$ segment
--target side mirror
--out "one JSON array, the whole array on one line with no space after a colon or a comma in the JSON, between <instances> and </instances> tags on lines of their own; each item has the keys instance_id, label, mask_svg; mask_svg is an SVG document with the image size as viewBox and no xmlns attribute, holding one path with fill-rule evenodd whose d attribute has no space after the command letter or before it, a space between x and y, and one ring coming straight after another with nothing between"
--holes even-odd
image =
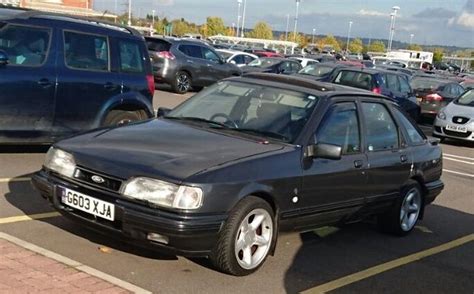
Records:
<instances>
[{"instance_id":1,"label":"side mirror","mask_svg":"<svg viewBox=\"0 0 474 294\"><path fill-rule=\"evenodd\" d=\"M9 59L7 53L5 51L1 50L0 51L0 64L1 66L6 65L9 63Z\"/></svg>"},{"instance_id":2,"label":"side mirror","mask_svg":"<svg viewBox=\"0 0 474 294\"><path fill-rule=\"evenodd\" d=\"M171 111L171 109L163 107L159 107L161 108L158 108L156 116L158 118L165 116Z\"/></svg>"},{"instance_id":3,"label":"side mirror","mask_svg":"<svg viewBox=\"0 0 474 294\"><path fill-rule=\"evenodd\" d=\"M337 160L341 159L342 155L342 147L338 145L329 144L321 143L317 143L319 144L311 145L307 146L306 155L306 157L313 158L321 158L328 159Z\"/></svg>"}]
</instances>

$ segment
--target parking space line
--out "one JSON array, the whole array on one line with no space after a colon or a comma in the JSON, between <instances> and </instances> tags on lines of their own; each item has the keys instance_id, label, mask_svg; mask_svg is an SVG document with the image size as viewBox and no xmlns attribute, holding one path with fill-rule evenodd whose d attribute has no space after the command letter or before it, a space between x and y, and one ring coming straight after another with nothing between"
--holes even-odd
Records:
<instances>
[{"instance_id":1,"label":"parking space line","mask_svg":"<svg viewBox=\"0 0 474 294\"><path fill-rule=\"evenodd\" d=\"M82 264L79 262L51 251L28 242L17 238L7 234L0 232L0 238L8 241L29 250L41 255L72 267L79 271L84 272L92 276L99 278L112 284L127 290L133 293L140 293L147 294L152 292L125 281L90 267Z\"/></svg>"},{"instance_id":2,"label":"parking space line","mask_svg":"<svg viewBox=\"0 0 474 294\"><path fill-rule=\"evenodd\" d=\"M446 157L443 157L443 159L453 161L462 163L472 165L474 165L474 162L471 162L463 160L452 158L448 157L444 156Z\"/></svg>"},{"instance_id":3,"label":"parking space line","mask_svg":"<svg viewBox=\"0 0 474 294\"><path fill-rule=\"evenodd\" d=\"M0 178L0 183L7 183L14 182L29 181L30 179L30 177L19 177L15 178Z\"/></svg>"},{"instance_id":4,"label":"parking space line","mask_svg":"<svg viewBox=\"0 0 474 294\"><path fill-rule=\"evenodd\" d=\"M44 213L28 215L14 216L12 217L0 218L0 224L6 224L20 222L25 221L38 220L42 219L55 217L60 216L60 213L56 212L47 212L49 213Z\"/></svg>"},{"instance_id":5,"label":"parking space line","mask_svg":"<svg viewBox=\"0 0 474 294\"><path fill-rule=\"evenodd\" d=\"M302 292L306 294L313 293L325 293L360 281L382 273L407 264L415 262L427 257L441 253L474 241L474 233L435 247L422 251L400 258L378 265L356 273L346 276L324 284L315 287Z\"/></svg>"},{"instance_id":6,"label":"parking space line","mask_svg":"<svg viewBox=\"0 0 474 294\"><path fill-rule=\"evenodd\" d=\"M443 169L443 172L452 173L452 174L456 174L469 177L473 177L474 179L474 174L470 174L461 172L453 171L454 170Z\"/></svg>"},{"instance_id":7,"label":"parking space line","mask_svg":"<svg viewBox=\"0 0 474 294\"><path fill-rule=\"evenodd\" d=\"M474 161L474 158L472 157L468 157L456 155L451 154L443 153L443 156L446 156L456 158L464 159Z\"/></svg>"}]
</instances>

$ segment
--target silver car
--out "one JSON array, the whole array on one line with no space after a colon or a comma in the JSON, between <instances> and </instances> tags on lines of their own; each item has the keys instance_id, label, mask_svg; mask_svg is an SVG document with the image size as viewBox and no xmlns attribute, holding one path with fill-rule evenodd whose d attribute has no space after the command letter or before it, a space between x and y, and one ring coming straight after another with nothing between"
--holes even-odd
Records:
<instances>
[{"instance_id":1,"label":"silver car","mask_svg":"<svg viewBox=\"0 0 474 294\"><path fill-rule=\"evenodd\" d=\"M469 90L455 100L439 111L437 115L434 123L433 136L441 139L450 138L464 140L474 142L474 90Z\"/></svg>"}]
</instances>

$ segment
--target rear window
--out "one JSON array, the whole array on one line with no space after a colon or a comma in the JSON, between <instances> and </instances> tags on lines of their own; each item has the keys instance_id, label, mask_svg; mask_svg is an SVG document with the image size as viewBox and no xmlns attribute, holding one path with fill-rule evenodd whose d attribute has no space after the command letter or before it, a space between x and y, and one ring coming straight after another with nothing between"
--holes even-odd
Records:
<instances>
[{"instance_id":1,"label":"rear window","mask_svg":"<svg viewBox=\"0 0 474 294\"><path fill-rule=\"evenodd\" d=\"M316 63L314 64L312 64L305 67L299 72L302 74L306 74L315 76L320 77L325 75L331 72L334 68L335 67L321 65Z\"/></svg>"},{"instance_id":2,"label":"rear window","mask_svg":"<svg viewBox=\"0 0 474 294\"><path fill-rule=\"evenodd\" d=\"M348 86L367 90L371 90L372 88L372 80L373 80L371 75L367 73L351 71L342 71L340 72L339 72L334 80L334 83Z\"/></svg>"},{"instance_id":3,"label":"rear window","mask_svg":"<svg viewBox=\"0 0 474 294\"><path fill-rule=\"evenodd\" d=\"M443 81L435 80L437 79L425 78L413 78L411 82L411 86L413 89L420 90L422 89L433 90L440 88L444 83Z\"/></svg>"},{"instance_id":4,"label":"rear window","mask_svg":"<svg viewBox=\"0 0 474 294\"><path fill-rule=\"evenodd\" d=\"M172 45L168 42L164 40L154 40L147 38L146 41L147 47L149 51L160 52L165 51L169 51L171 46Z\"/></svg>"},{"instance_id":5,"label":"rear window","mask_svg":"<svg viewBox=\"0 0 474 294\"><path fill-rule=\"evenodd\" d=\"M120 55L120 66L121 72L132 73L144 73L144 59L138 43L130 41L119 41Z\"/></svg>"}]
</instances>

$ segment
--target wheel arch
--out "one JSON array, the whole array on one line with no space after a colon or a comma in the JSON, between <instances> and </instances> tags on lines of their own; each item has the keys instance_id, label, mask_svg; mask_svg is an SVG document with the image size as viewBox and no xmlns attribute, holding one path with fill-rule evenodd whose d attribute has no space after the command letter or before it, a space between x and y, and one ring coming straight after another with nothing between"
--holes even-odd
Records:
<instances>
[{"instance_id":1,"label":"wheel arch","mask_svg":"<svg viewBox=\"0 0 474 294\"><path fill-rule=\"evenodd\" d=\"M135 111L143 110L146 114L148 118L154 117L154 112L153 107L151 101L140 95L131 94L123 96L116 97L108 101L100 111L96 120L96 126L98 127L102 126L107 116L110 112L114 110Z\"/></svg>"},{"instance_id":2,"label":"wheel arch","mask_svg":"<svg viewBox=\"0 0 474 294\"><path fill-rule=\"evenodd\" d=\"M427 195L428 191L427 186L426 188L425 182L422 176L423 175L418 174L411 177L410 180L416 182L420 186L422 194L421 196L422 204L422 208L420 212L419 219L423 219L425 210L425 196Z\"/></svg>"}]
</instances>

